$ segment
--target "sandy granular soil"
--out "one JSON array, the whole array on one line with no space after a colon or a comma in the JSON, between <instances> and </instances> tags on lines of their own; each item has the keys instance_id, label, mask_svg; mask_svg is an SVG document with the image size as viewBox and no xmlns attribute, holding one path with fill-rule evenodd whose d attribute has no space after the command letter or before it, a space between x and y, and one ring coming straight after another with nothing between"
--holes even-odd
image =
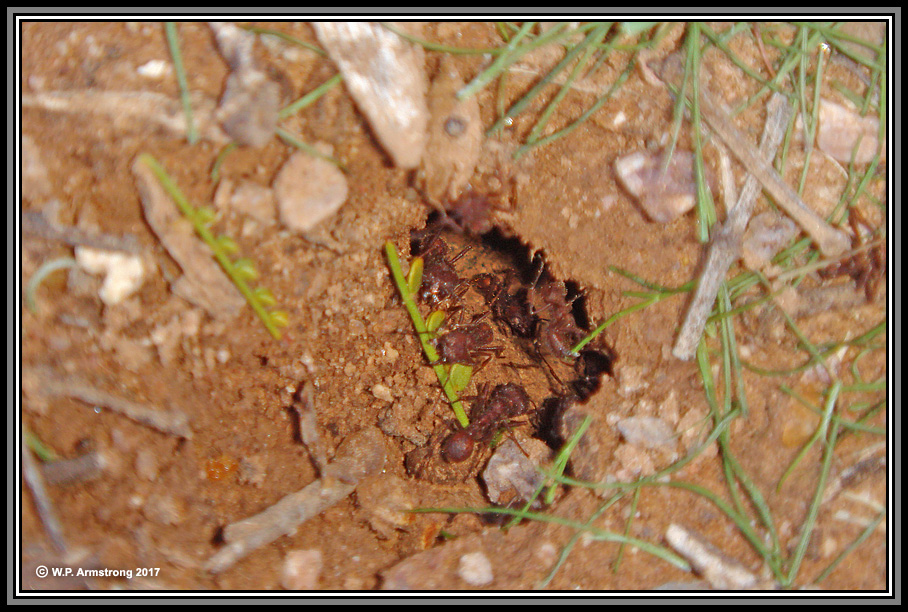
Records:
<instances>
[{"instance_id":1,"label":"sandy granular soil","mask_svg":"<svg viewBox=\"0 0 908 612\"><path fill-rule=\"evenodd\" d=\"M768 587L772 585L761 558L734 523L712 501L683 488L650 485L617 497L581 486L563 487L540 513L558 520L526 520L505 530L476 513L409 513L408 508L488 507L485 487L477 477L445 482L408 473L404 459L453 419L391 281L383 248L389 239L408 257L410 229L422 227L430 210L412 173L395 167L342 85L282 124L310 143L326 143L343 165L349 192L344 205L305 236L230 205L230 188L252 185L266 192L293 149L276 137L260 147L239 147L224 157L217 184L210 173L224 144L203 136L194 146L150 117L111 118L96 101L61 112L26 103L22 111L22 135L33 149L20 212L42 214L57 200L56 224L82 234L22 232L21 279L25 284L44 262L70 256L86 236L113 236L151 265L139 290L114 306L97 297L102 278L72 267L52 275L37 290L37 309L21 309L22 425L62 459L101 452L106 466L91 480L45 485L69 552L56 551L23 484L21 589L273 590L287 587L331 591L403 590L649 590L663 585L706 584L700 577L639 549L595 536L607 531L663 546L671 523L697 534ZM637 302L624 292L643 290L616 269L668 288L696 279L704 257L693 212L667 224L651 223L615 176L616 158L663 142L672 129L673 98L635 69L619 92L570 135L513 160L512 153L557 89L552 88L510 127L486 141L469 186L496 198L495 221L544 257L556 278L573 281L592 326ZM604 475L631 481L683 457L713 425L698 363L676 360L670 352L690 295L684 291L617 320L600 337L617 355L613 372L582 409L595 418L598 446L583 457ZM825 383L785 320L772 308L758 306L733 319L738 347L747 363L782 375L743 369L749 411L728 428L728 446L771 512L782 550L793 554L821 472L824 449L816 443L780 485L779 481L820 420L783 389L789 388L821 407ZM217 317L173 292L181 272L146 221L132 164L142 152L155 156L194 204L210 204L226 191L215 230L234 239L290 321L277 341L248 307L231 317ZM180 99L161 23L22 23L22 94L26 97L52 92L152 92ZM839 436L827 485L839 487L818 507L816 525L793 586L835 590L887 589L887 520L819 581L814 579L858 538L888 498L884 435L852 428ZM216 573L206 564L224 545L224 527L263 510L317 480L320 472L302 437L296 392L308 382L314 386L316 428L330 460L344 439L375 429L385 457L381 469L358 482L354 491L293 530ZM886 321L886 286L870 300L798 312L797 329L815 345L860 337ZM269 43L256 51L288 101L310 91L337 72L330 59L285 43ZM229 72L205 23L185 23L179 29L190 86L199 97L217 102ZM540 405L556 383L496 326L503 351L475 381L521 383ZM477 95L482 126L495 123L498 92L516 101L554 60L540 53ZM80 387L188 417L188 432L162 431L78 397ZM845 385L886 379L886 349L875 346L847 346L831 357ZM670 478L702 486L733 506L717 446L712 445ZM493 24L425 24L421 36L436 43L476 48L500 44ZM629 417L650 417L672 428L672 442L649 449L627 443L615 427ZM816 154L803 192L834 203L847 188L826 158ZM35 565L153 570L146 576L36 579ZM852 422L883 400L886 390L870 384L845 395L836 413ZM599 89L576 86L552 118L554 127L563 127L593 103ZM756 92L753 80L723 78L723 94L731 105ZM756 143L764 120L758 103L735 119L739 128ZM745 35L731 41L742 61L763 71L758 47ZM257 24L318 44L308 23ZM453 56L460 73L473 76L488 62L481 55ZM790 147L787 180L796 185L805 149L797 142ZM825 77L851 84L857 79L850 67L831 61ZM709 339L711 371L723 389L718 338ZM611 83L626 67L615 58L602 65L601 81ZM869 181L867 194L886 205L885 179ZM864 420L867 431L887 428L885 408ZM463 273L495 268L467 258L457 262ZM657 52L667 54L681 43L681 25ZM704 148L710 171L718 170L716 148ZM442 54L425 52L430 75ZM732 75L733 67L718 57L714 68ZM809 278L811 286L852 280ZM580 535L579 527L589 520L598 531ZM872 226L886 222L867 205ZM693 147L685 128L678 147ZM514 437L535 433L527 424Z\"/></svg>"}]
</instances>

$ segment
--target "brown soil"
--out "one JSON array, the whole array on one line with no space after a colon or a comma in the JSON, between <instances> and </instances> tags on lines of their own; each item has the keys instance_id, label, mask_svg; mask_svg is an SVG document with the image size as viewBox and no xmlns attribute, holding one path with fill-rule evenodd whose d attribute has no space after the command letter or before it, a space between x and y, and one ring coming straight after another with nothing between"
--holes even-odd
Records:
<instances>
[{"instance_id":1,"label":"brown soil","mask_svg":"<svg viewBox=\"0 0 908 612\"><path fill-rule=\"evenodd\" d=\"M182 590L268 590L280 588L282 567L290 551L320 550L315 588L342 592L385 588L531 590L546 578L576 530L554 522L528 521L504 531L470 514L402 514L394 507L484 507L489 504L478 480L443 484L410 476L403 458L452 417L389 277L382 245L390 238L407 257L409 230L423 225L429 208L414 189L411 174L394 168L342 86L287 123L308 142L327 141L345 163L350 192L347 203L309 238L226 211L216 230L234 237L291 321L277 342L249 309L228 323L206 316L172 293L169 285L180 273L145 222L131 166L139 153L155 155L194 203L211 203L216 189L209 175L221 147L204 140L194 145L146 122L122 126L96 114L22 110L22 133L34 140L48 172L43 193L25 193L22 211L40 211L51 198L62 202L60 221L96 233L133 237L158 265L135 296L105 308L96 295L100 279L54 274L38 289L38 311L22 310L23 426L64 459L102 450L112 463L96 481L47 487L69 548L86 551L81 567L161 569L152 577L91 579L89 587ZM613 170L616 157L660 142L672 129L672 99L635 71L618 94L572 134L509 164L491 154L515 148L554 89L489 145L474 187L502 193L504 175L516 185L498 219L534 249L542 249L555 275L580 285L593 324L637 302L622 292L642 288L611 270L618 268L671 288L697 277L703 253L693 212L667 225L652 224L618 183ZM728 438L736 459L766 500L786 554L792 554L814 494L823 454L816 444L777 491L777 483L815 427L815 418L781 389L784 384L821 405L823 385L815 369L768 377L743 370L750 412L733 423ZM163 30L158 23L27 23L22 26L22 94L46 91L155 91L179 98L172 71L155 79L135 71L152 59L170 61ZM709 413L699 368L670 356L689 294L680 294L620 319L603 334L618 356L614 373L587 407L606 429L628 415L657 416L684 431ZM381 427L389 453L382 473L360 484L352 495L217 575L202 566L219 549L221 529L312 483L319 473L300 439L293 394L307 380L316 386L317 422L330 454L347 437L364 428ZM795 586L834 590L887 589L887 520L820 582L813 580L859 536L887 499L886 464L841 480L884 436L858 432L840 435L829 477L843 488L821 507ZM766 577L761 559L731 521L704 497L678 488L649 487L620 499L594 519L597 528L661 544L672 522L696 533L760 577ZM551 590L644 590L698 578L635 548L584 536L544 588ZM739 349L749 363L772 370L792 370L809 359L781 316L756 308L734 320ZM77 379L108 393L189 415L193 437L184 440L67 396L42 394L43 376L65 383ZM797 326L814 344L862 335L886 318L886 289L855 308L802 313ZM228 72L204 23L181 24L182 53L193 91L218 100ZM22 515L23 589L79 589L87 583L35 578L34 565L61 566L24 485ZM292 150L277 138L262 148L237 148L222 163L222 178L268 185ZM306 53L304 62L262 52L292 100L334 74L330 60ZM497 44L492 24L427 24L423 36L446 44L477 48ZM579 486L562 492L543 513L584 524L607 499ZM706 452L671 478L698 484L730 500L718 453ZM43 262L73 254L67 244L26 233L22 237L22 281L28 281ZM654 452L630 456L611 429L611 457L603 456L605 470L663 468L671 461ZM490 560L493 580L477 588L464 580L463 554L479 551ZM564 126L592 104L596 94L577 87L554 116L555 127ZM865 382L886 378L885 350L870 350L856 364ZM805 194L833 190L836 202L845 182L818 171L808 175ZM881 401L884 390L844 394L843 419L861 416L848 408ZM537 77L529 69L509 77L504 95L514 101ZM732 40L743 60L763 72L762 61L750 37ZM483 125L494 123L498 86L479 93ZM724 83L731 104L755 92L753 81L736 78ZM756 142L764 119L757 110L737 117L738 126ZM269 26L314 44L315 36L307 23L280 23ZM839 354L839 376L849 385L860 347ZM522 381L531 374L495 365L481 376ZM851 68L834 62L827 66L829 80L856 81ZM792 146L788 181L797 184L804 149ZM455 59L467 76L483 67L481 55ZM625 66L616 59L603 65L603 81L615 79ZM886 204L885 181L874 180L867 189ZM885 428L885 409L866 423ZM722 388L719 353L711 370ZM706 147L707 161L715 167L715 148Z\"/></svg>"}]
</instances>

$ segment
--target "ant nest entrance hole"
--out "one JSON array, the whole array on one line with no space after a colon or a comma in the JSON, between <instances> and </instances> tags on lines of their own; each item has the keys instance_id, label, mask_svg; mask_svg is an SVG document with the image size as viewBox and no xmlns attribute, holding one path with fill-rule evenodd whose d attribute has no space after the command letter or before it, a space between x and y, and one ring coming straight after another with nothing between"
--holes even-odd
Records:
<instances>
[{"instance_id":1,"label":"ant nest entrance hole","mask_svg":"<svg viewBox=\"0 0 908 612\"><path fill-rule=\"evenodd\" d=\"M426 445L407 454L407 469L412 475L437 482L456 482L475 476L492 453L493 448L509 436L520 445L520 437L542 441L554 452L564 444L560 416L572 403L587 400L599 387L602 376L611 375L615 353L599 336L575 354L572 349L593 331L583 288L576 281L556 279L546 264L544 254L531 248L507 228L487 223L467 225L454 215L436 211L429 215L424 227L411 230L411 258L423 258L423 278L416 298L424 319L437 312L445 314L432 339L443 365L460 364L473 367L469 385L460 393L470 422L465 428L452 419L449 406L438 408L443 421Z\"/></svg>"}]
</instances>

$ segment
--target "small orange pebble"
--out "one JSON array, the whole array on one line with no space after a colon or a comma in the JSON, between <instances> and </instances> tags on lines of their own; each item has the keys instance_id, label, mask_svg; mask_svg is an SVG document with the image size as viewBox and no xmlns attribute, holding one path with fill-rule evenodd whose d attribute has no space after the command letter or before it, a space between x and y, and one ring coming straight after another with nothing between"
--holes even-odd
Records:
<instances>
[{"instance_id":1,"label":"small orange pebble","mask_svg":"<svg viewBox=\"0 0 908 612\"><path fill-rule=\"evenodd\" d=\"M205 466L206 477L211 481L220 481L225 479L237 470L238 464L236 460L225 454L216 458L208 459Z\"/></svg>"},{"instance_id":2,"label":"small orange pebble","mask_svg":"<svg viewBox=\"0 0 908 612\"><path fill-rule=\"evenodd\" d=\"M420 536L420 545L423 551L434 545L441 531L441 523L437 522L432 522L424 527Z\"/></svg>"}]
</instances>

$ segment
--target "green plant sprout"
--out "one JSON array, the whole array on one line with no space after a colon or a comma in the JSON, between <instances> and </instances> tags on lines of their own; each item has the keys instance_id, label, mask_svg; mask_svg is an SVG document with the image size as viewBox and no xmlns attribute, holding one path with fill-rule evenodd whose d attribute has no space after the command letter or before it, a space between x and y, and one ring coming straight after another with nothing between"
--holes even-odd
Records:
<instances>
[{"instance_id":1,"label":"green plant sprout","mask_svg":"<svg viewBox=\"0 0 908 612\"><path fill-rule=\"evenodd\" d=\"M187 141L191 144L195 144L200 139L194 123L192 105L188 83L182 59L178 33L174 22L165 22L165 32L175 71L179 87L182 106L186 122Z\"/></svg>"},{"instance_id":2,"label":"green plant sprout","mask_svg":"<svg viewBox=\"0 0 908 612\"><path fill-rule=\"evenodd\" d=\"M37 313L37 307L36 292L42 282L51 274L62 269L75 267L77 264L74 258L67 257L52 260L44 263L35 272L30 279L26 287L25 297L26 307L33 313Z\"/></svg>"},{"instance_id":3,"label":"green plant sprout","mask_svg":"<svg viewBox=\"0 0 908 612\"><path fill-rule=\"evenodd\" d=\"M413 297L418 290L422 279L422 258L416 257L411 263L408 275L404 276L398 254L392 241L385 242L385 251L392 277L413 324L424 353L434 370L459 424L465 428L470 423L457 392L467 386L473 369L469 366L458 364L447 366L440 363L440 357L430 341L441 322L438 316L432 313L430 319L435 327L430 331L420 313Z\"/></svg>"},{"instance_id":4,"label":"green plant sprout","mask_svg":"<svg viewBox=\"0 0 908 612\"><path fill-rule=\"evenodd\" d=\"M288 314L281 310L266 310L277 302L271 291L264 287L251 288L247 282L258 278L258 273L251 260L244 258L233 260L229 257L238 250L236 243L228 236L215 236L209 228L216 215L209 208L197 208L190 203L161 165L150 154L141 154L140 161L149 167L186 218L190 220L200 238L209 246L213 255L224 271L242 294L274 339L281 339L280 328L288 325Z\"/></svg>"}]
</instances>

